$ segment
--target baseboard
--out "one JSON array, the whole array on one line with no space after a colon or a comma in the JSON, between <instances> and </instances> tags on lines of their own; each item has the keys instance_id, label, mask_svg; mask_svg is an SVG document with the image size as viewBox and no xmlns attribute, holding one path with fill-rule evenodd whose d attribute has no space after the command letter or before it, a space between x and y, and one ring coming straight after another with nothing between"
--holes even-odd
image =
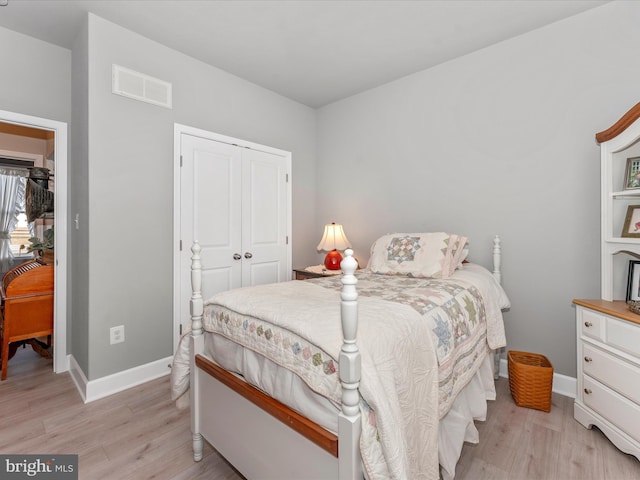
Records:
<instances>
[{"instance_id":1,"label":"baseboard","mask_svg":"<svg viewBox=\"0 0 640 480\"><path fill-rule=\"evenodd\" d=\"M56 359L54 355L54 372L58 374L59 373L61 373L69 371L70 365L71 355L66 354L68 355L61 356L63 357L57 360Z\"/></svg>"},{"instance_id":2,"label":"baseboard","mask_svg":"<svg viewBox=\"0 0 640 480\"><path fill-rule=\"evenodd\" d=\"M88 381L82 370L79 366L73 355L69 355L69 373L76 387L84 402L86 403L86 388Z\"/></svg>"},{"instance_id":3,"label":"baseboard","mask_svg":"<svg viewBox=\"0 0 640 480\"><path fill-rule=\"evenodd\" d=\"M168 357L143 365L91 381L87 380L86 376L72 355L70 358L70 374L84 402L88 403L136 386L163 376L169 374L172 357Z\"/></svg>"},{"instance_id":4,"label":"baseboard","mask_svg":"<svg viewBox=\"0 0 640 480\"><path fill-rule=\"evenodd\" d=\"M559 394L572 398L576 398L577 380L576 378L554 373L553 380L552 391ZM507 359L500 359L500 367L499 374L501 377L508 378L508 364Z\"/></svg>"}]
</instances>

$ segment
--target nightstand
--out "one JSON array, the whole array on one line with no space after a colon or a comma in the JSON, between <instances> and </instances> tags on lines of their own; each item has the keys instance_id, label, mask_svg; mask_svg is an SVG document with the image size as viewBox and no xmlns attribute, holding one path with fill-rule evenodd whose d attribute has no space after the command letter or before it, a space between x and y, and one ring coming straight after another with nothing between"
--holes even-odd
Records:
<instances>
[{"instance_id":1,"label":"nightstand","mask_svg":"<svg viewBox=\"0 0 640 480\"><path fill-rule=\"evenodd\" d=\"M315 267L311 267L315 270L303 269L293 269L295 280L305 280L313 278L319 278L327 276L337 275L341 274L341 270L333 270L335 271L325 270L323 271L320 266Z\"/></svg>"}]
</instances>

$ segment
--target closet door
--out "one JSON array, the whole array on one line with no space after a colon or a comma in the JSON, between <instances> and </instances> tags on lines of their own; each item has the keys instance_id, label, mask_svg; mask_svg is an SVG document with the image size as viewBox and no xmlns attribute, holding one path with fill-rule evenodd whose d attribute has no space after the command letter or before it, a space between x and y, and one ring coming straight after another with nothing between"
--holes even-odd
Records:
<instances>
[{"instance_id":1,"label":"closet door","mask_svg":"<svg viewBox=\"0 0 640 480\"><path fill-rule=\"evenodd\" d=\"M289 184L290 156L251 144L251 148L237 145L231 141L219 141L189 133L180 133L179 202L179 228L181 249L179 253L179 283L176 293L178 324L186 325L190 321L189 304L191 293L191 247L196 239L201 247L202 281L202 296L206 300L216 293L238 287L278 282L290 279L291 271L290 262L291 248L289 244L290 216L290 188Z\"/></svg>"},{"instance_id":2,"label":"closet door","mask_svg":"<svg viewBox=\"0 0 640 480\"><path fill-rule=\"evenodd\" d=\"M257 150L242 149L243 168L242 197L242 286L281 282L289 279L287 226L288 216L287 184L288 178L285 160L281 156Z\"/></svg>"},{"instance_id":3,"label":"closet door","mask_svg":"<svg viewBox=\"0 0 640 480\"><path fill-rule=\"evenodd\" d=\"M218 292L241 286L242 276L242 263L240 255L242 251L242 168L241 149L235 146L191 135L182 135L182 146L180 225L182 245L181 258L181 277L182 303L187 311L191 291L190 282L191 246L196 239L202 248L201 257L203 285L203 298L208 298Z\"/></svg>"}]
</instances>

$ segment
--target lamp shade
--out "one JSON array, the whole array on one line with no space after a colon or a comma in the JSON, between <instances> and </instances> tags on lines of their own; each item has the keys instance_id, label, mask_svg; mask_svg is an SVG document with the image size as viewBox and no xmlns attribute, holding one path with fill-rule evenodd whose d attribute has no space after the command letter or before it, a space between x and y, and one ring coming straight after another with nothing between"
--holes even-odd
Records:
<instances>
[{"instance_id":1,"label":"lamp shade","mask_svg":"<svg viewBox=\"0 0 640 480\"><path fill-rule=\"evenodd\" d=\"M321 251L344 250L351 247L351 245L346 236L343 229L343 225L332 223L325 225L323 237L317 247L317 250Z\"/></svg>"},{"instance_id":2,"label":"lamp shade","mask_svg":"<svg viewBox=\"0 0 640 480\"><path fill-rule=\"evenodd\" d=\"M317 247L317 250L329 252L325 258L325 267L330 270L336 270L340 269L340 264L342 257L337 250L344 250L351 247L351 245L344 232L342 225L333 223L325 225L323 237Z\"/></svg>"}]
</instances>

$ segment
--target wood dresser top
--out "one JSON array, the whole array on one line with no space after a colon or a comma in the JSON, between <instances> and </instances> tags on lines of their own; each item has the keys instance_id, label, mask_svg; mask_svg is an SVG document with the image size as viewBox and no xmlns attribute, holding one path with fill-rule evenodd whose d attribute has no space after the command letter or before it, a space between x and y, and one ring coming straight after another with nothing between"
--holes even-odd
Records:
<instances>
[{"instance_id":1,"label":"wood dresser top","mask_svg":"<svg viewBox=\"0 0 640 480\"><path fill-rule=\"evenodd\" d=\"M640 315L635 314L629 310L626 302L622 300L610 301L599 299L574 299L573 303L596 311L632 322L640 325Z\"/></svg>"}]
</instances>

